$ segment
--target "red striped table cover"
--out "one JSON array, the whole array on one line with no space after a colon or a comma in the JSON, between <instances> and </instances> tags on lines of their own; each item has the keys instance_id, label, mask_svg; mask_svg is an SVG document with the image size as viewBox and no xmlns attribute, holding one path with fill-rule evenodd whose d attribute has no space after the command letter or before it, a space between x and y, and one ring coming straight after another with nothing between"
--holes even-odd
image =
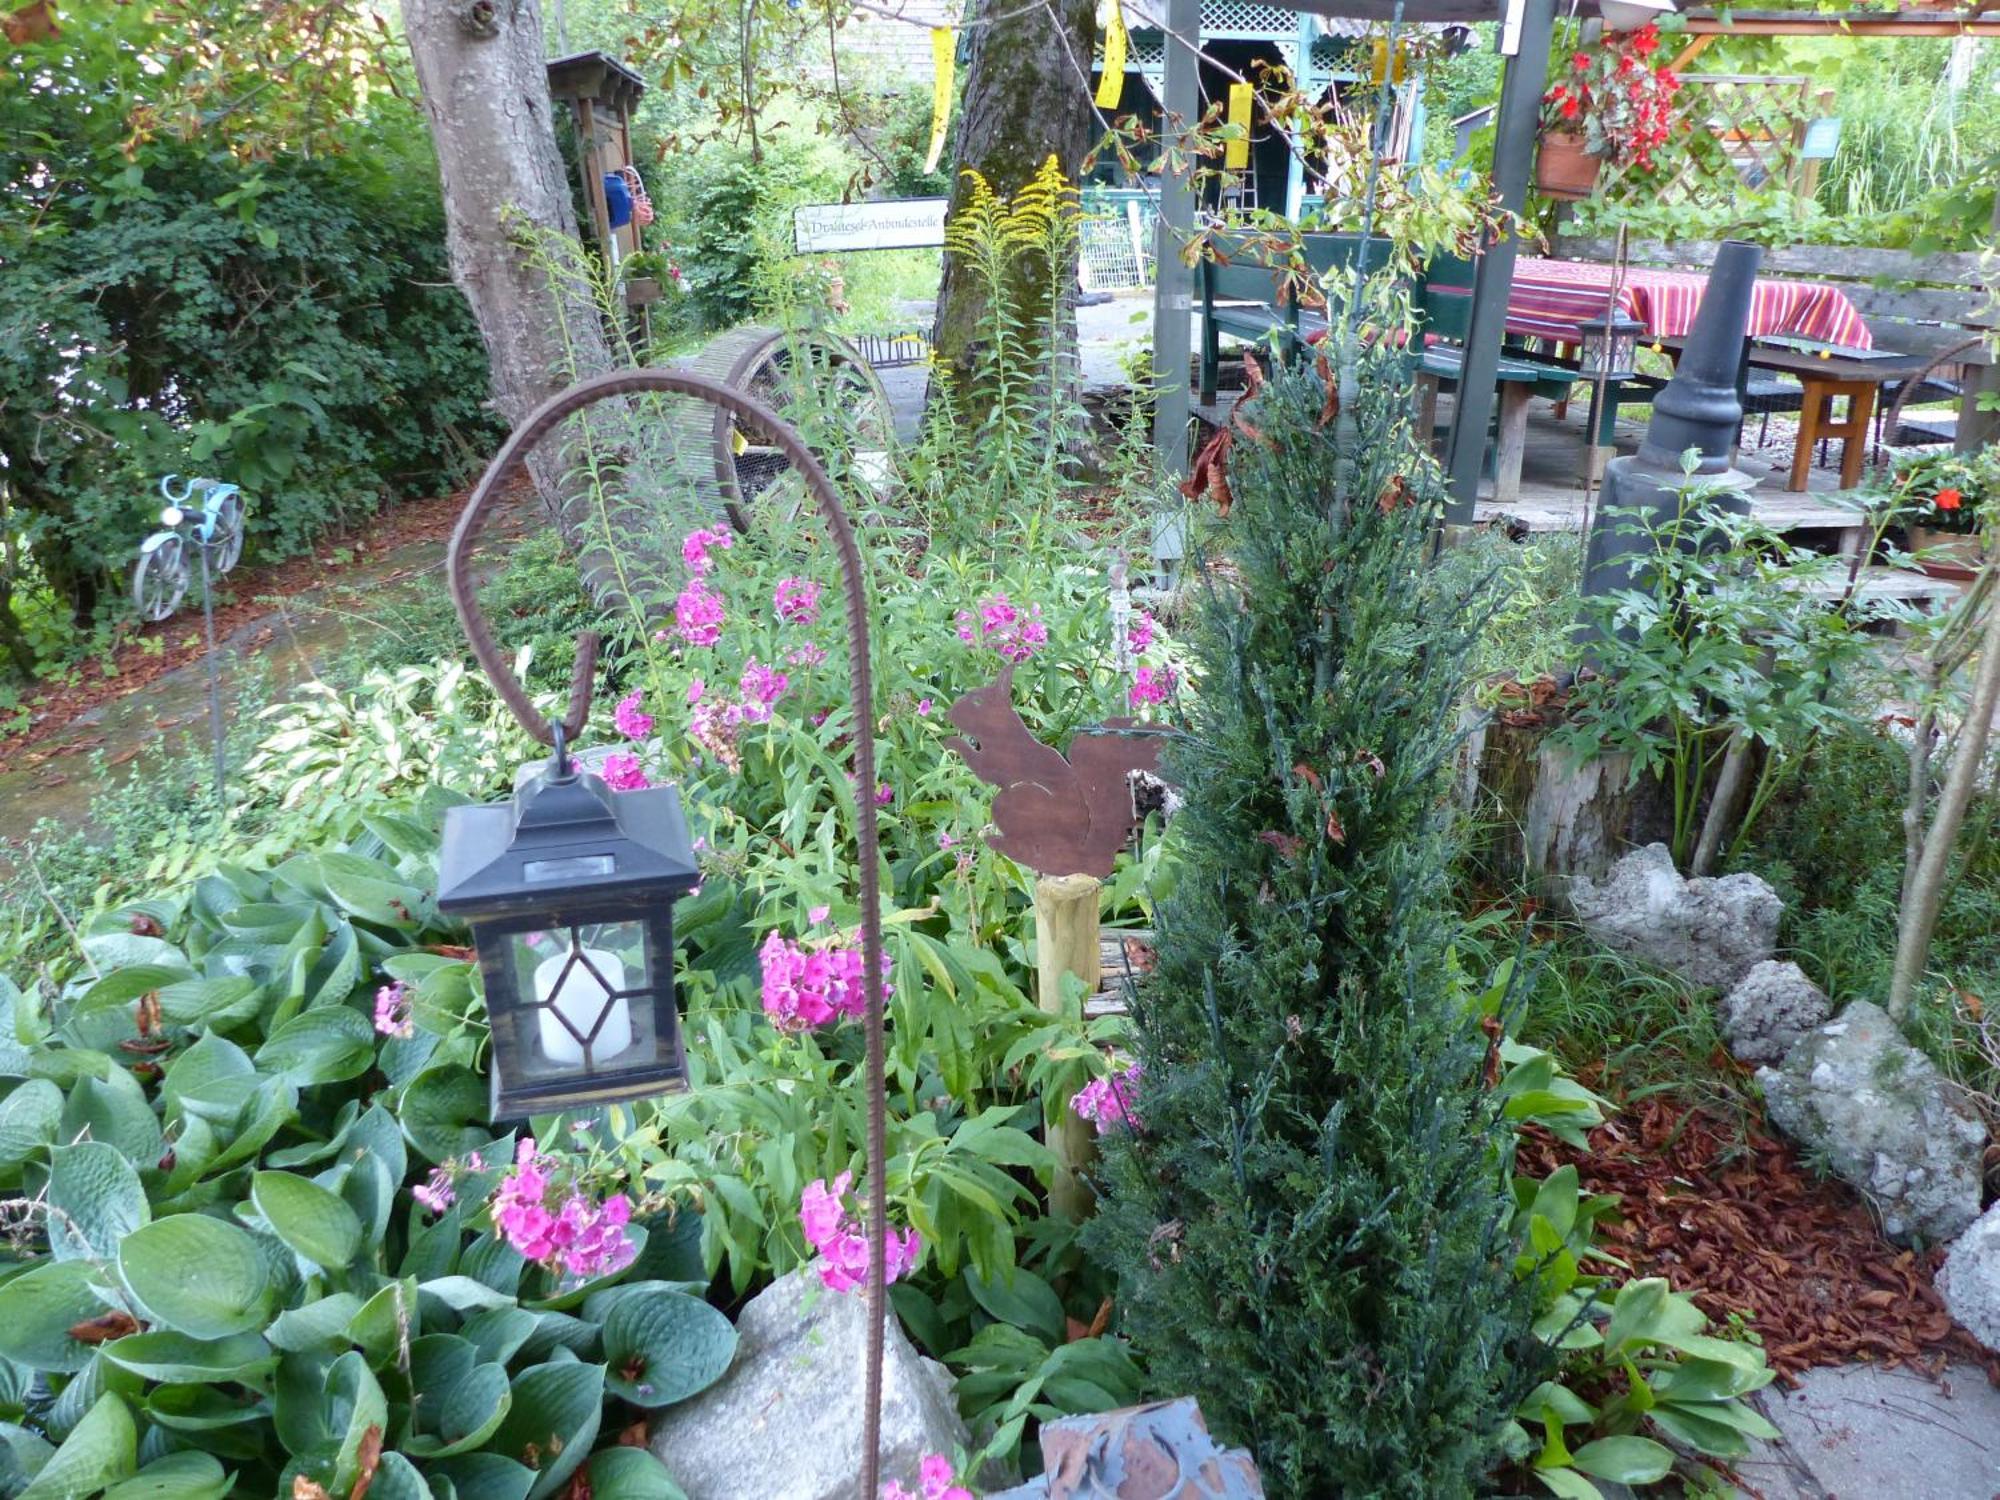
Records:
<instances>
[{"instance_id":1,"label":"red striped table cover","mask_svg":"<svg viewBox=\"0 0 2000 1500\"><path fill-rule=\"evenodd\" d=\"M1506 329L1511 334L1576 343L1578 323L1603 316L1616 269L1609 264L1523 257L1517 261L1508 301ZM1819 283L1759 279L1754 283L1747 334L1751 337L1778 335L1811 340L1850 349L1872 349L1872 335L1860 313L1837 287ZM1618 293L1625 314L1643 323L1649 339L1680 337L1689 331L1707 283L1704 274L1627 266Z\"/></svg>"}]
</instances>

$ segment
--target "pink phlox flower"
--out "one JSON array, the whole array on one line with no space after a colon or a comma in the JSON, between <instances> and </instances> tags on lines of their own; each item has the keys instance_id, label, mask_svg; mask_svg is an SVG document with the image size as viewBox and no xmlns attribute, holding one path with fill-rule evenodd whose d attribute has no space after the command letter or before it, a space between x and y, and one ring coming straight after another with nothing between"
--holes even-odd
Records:
<instances>
[{"instance_id":1,"label":"pink phlox flower","mask_svg":"<svg viewBox=\"0 0 2000 1500\"><path fill-rule=\"evenodd\" d=\"M830 906L822 904L811 907L807 913L809 925L817 925L826 920L830 914Z\"/></svg>"},{"instance_id":2,"label":"pink phlox flower","mask_svg":"<svg viewBox=\"0 0 2000 1500\"><path fill-rule=\"evenodd\" d=\"M712 646L719 640L725 612L722 598L708 589L704 579L698 576L685 587L676 598L675 609L676 628L683 640L694 646Z\"/></svg>"},{"instance_id":3,"label":"pink phlox flower","mask_svg":"<svg viewBox=\"0 0 2000 1500\"><path fill-rule=\"evenodd\" d=\"M919 716L929 716L934 708L933 700L927 696L919 699L916 708Z\"/></svg>"},{"instance_id":4,"label":"pink phlox flower","mask_svg":"<svg viewBox=\"0 0 2000 1500\"><path fill-rule=\"evenodd\" d=\"M868 1239L862 1220L846 1203L853 1174L843 1171L829 1188L824 1179L815 1180L802 1192L799 1216L806 1243L820 1255L817 1268L824 1287L845 1293L866 1284L870 1257ZM890 1228L885 1238L884 1281L892 1283L913 1271L921 1254L921 1235L913 1228Z\"/></svg>"},{"instance_id":5,"label":"pink phlox flower","mask_svg":"<svg viewBox=\"0 0 2000 1500\"><path fill-rule=\"evenodd\" d=\"M1099 1135L1107 1134L1114 1128L1140 1128L1140 1122L1136 1112L1136 1091L1144 1069L1138 1061L1132 1061L1116 1066L1110 1075L1094 1079L1077 1092L1072 1103L1072 1109L1079 1118L1093 1122Z\"/></svg>"},{"instance_id":6,"label":"pink phlox flower","mask_svg":"<svg viewBox=\"0 0 2000 1500\"><path fill-rule=\"evenodd\" d=\"M415 1035L408 985L401 980L378 988L375 998L373 1022L375 1030L382 1035L400 1039L409 1039Z\"/></svg>"},{"instance_id":7,"label":"pink phlox flower","mask_svg":"<svg viewBox=\"0 0 2000 1500\"><path fill-rule=\"evenodd\" d=\"M1175 686L1175 676L1170 668L1156 668L1143 665L1137 668L1128 696L1131 706L1159 705L1166 702Z\"/></svg>"},{"instance_id":8,"label":"pink phlox flower","mask_svg":"<svg viewBox=\"0 0 2000 1500\"><path fill-rule=\"evenodd\" d=\"M949 850L957 844L958 840L949 832L940 832L937 836L937 847L941 850Z\"/></svg>"},{"instance_id":9,"label":"pink phlox flower","mask_svg":"<svg viewBox=\"0 0 2000 1500\"><path fill-rule=\"evenodd\" d=\"M640 740L651 734L655 722L653 717L642 710L643 696L639 690L634 690L619 701L614 709L614 725L619 733L629 739Z\"/></svg>"},{"instance_id":10,"label":"pink phlox flower","mask_svg":"<svg viewBox=\"0 0 2000 1500\"><path fill-rule=\"evenodd\" d=\"M816 643L808 642L788 653L786 660L792 665L809 668L817 665L826 659L827 652Z\"/></svg>"},{"instance_id":11,"label":"pink phlox flower","mask_svg":"<svg viewBox=\"0 0 2000 1500\"><path fill-rule=\"evenodd\" d=\"M867 1001L860 950L838 940L808 947L772 931L758 950L762 975L762 1008L781 1033L815 1029L842 1017L860 1018L866 1015ZM882 963L884 997L894 993L894 987L886 982L893 965L885 953Z\"/></svg>"},{"instance_id":12,"label":"pink phlox flower","mask_svg":"<svg viewBox=\"0 0 2000 1500\"><path fill-rule=\"evenodd\" d=\"M881 1491L881 1500L919 1500L919 1497L909 1490L898 1481L892 1480L884 1484Z\"/></svg>"},{"instance_id":13,"label":"pink phlox flower","mask_svg":"<svg viewBox=\"0 0 2000 1500\"><path fill-rule=\"evenodd\" d=\"M878 784L874 797L874 802L878 807L887 806L893 803L895 799L895 793L893 787L885 781Z\"/></svg>"},{"instance_id":14,"label":"pink phlox flower","mask_svg":"<svg viewBox=\"0 0 2000 1500\"><path fill-rule=\"evenodd\" d=\"M560 1247L562 1268L570 1276L585 1281L623 1269L636 1257L636 1248L627 1232L631 1211L630 1200L621 1193L598 1203L576 1191L563 1204L553 1237Z\"/></svg>"},{"instance_id":15,"label":"pink phlox flower","mask_svg":"<svg viewBox=\"0 0 2000 1500\"><path fill-rule=\"evenodd\" d=\"M709 701L697 706L689 721L689 737L713 755L732 773L740 769L740 760L735 743L735 733L744 716L742 705Z\"/></svg>"},{"instance_id":16,"label":"pink phlox flower","mask_svg":"<svg viewBox=\"0 0 2000 1500\"><path fill-rule=\"evenodd\" d=\"M815 581L799 577L786 577L776 585L773 597L774 609L784 623L808 626L817 621L819 610L820 587Z\"/></svg>"},{"instance_id":17,"label":"pink phlox flower","mask_svg":"<svg viewBox=\"0 0 2000 1500\"><path fill-rule=\"evenodd\" d=\"M1141 612L1129 623L1127 639L1130 649L1135 652L1143 652L1150 648L1154 641L1155 623L1148 613Z\"/></svg>"},{"instance_id":18,"label":"pink phlox flower","mask_svg":"<svg viewBox=\"0 0 2000 1500\"><path fill-rule=\"evenodd\" d=\"M602 767L602 778L612 790L621 792L647 789L651 784L637 755L629 752L615 752L605 757Z\"/></svg>"},{"instance_id":19,"label":"pink phlox flower","mask_svg":"<svg viewBox=\"0 0 2000 1500\"><path fill-rule=\"evenodd\" d=\"M973 1500L971 1492L958 1484L950 1460L943 1454L928 1454L921 1459L918 1476L922 1500Z\"/></svg>"},{"instance_id":20,"label":"pink phlox flower","mask_svg":"<svg viewBox=\"0 0 2000 1500\"><path fill-rule=\"evenodd\" d=\"M691 707L700 702L706 690L705 680L700 677L696 677L691 680L686 692L686 704Z\"/></svg>"},{"instance_id":21,"label":"pink phlox flower","mask_svg":"<svg viewBox=\"0 0 2000 1500\"><path fill-rule=\"evenodd\" d=\"M968 644L977 642L991 647L1007 660L1018 663L1034 655L1048 641L1047 629L1041 618L1039 605L1031 605L1025 613L1011 602L1008 595L1001 593L982 598L976 617L971 611L961 610L955 616L959 638Z\"/></svg>"},{"instance_id":22,"label":"pink phlox flower","mask_svg":"<svg viewBox=\"0 0 2000 1500\"><path fill-rule=\"evenodd\" d=\"M573 1185L563 1195L559 1208L551 1210L553 1179L559 1165L554 1158L540 1153L532 1136L520 1142L515 1164L496 1189L490 1204L495 1227L522 1256L574 1278L589 1279L621 1269L636 1257L636 1248L627 1231L633 1205L622 1193L598 1203Z\"/></svg>"},{"instance_id":23,"label":"pink phlox flower","mask_svg":"<svg viewBox=\"0 0 2000 1500\"><path fill-rule=\"evenodd\" d=\"M769 719L771 707L788 691L790 684L788 674L758 662L754 657L748 661L739 679L739 685L744 701L743 706L745 718L757 722Z\"/></svg>"},{"instance_id":24,"label":"pink phlox flower","mask_svg":"<svg viewBox=\"0 0 2000 1500\"><path fill-rule=\"evenodd\" d=\"M697 580L705 577L714 565L709 555L709 549L729 550L733 545L733 535L725 528L698 529L688 534L683 540L682 551L684 563Z\"/></svg>"},{"instance_id":25,"label":"pink phlox flower","mask_svg":"<svg viewBox=\"0 0 2000 1500\"><path fill-rule=\"evenodd\" d=\"M425 1183L412 1188L412 1197L433 1214L442 1214L447 1211L455 1200L455 1190L451 1171L445 1166L437 1166L431 1170Z\"/></svg>"}]
</instances>

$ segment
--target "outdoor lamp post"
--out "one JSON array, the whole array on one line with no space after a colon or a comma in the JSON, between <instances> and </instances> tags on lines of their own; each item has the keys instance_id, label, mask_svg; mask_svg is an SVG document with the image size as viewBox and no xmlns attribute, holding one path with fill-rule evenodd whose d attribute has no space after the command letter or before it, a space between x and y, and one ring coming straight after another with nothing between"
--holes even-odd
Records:
<instances>
[{"instance_id":1,"label":"outdoor lamp post","mask_svg":"<svg viewBox=\"0 0 2000 1500\"><path fill-rule=\"evenodd\" d=\"M1604 313L1579 325L1581 371L1587 377L1612 385L1628 382L1635 378L1639 340L1645 325L1616 308L1608 308Z\"/></svg>"},{"instance_id":2,"label":"outdoor lamp post","mask_svg":"<svg viewBox=\"0 0 2000 1500\"><path fill-rule=\"evenodd\" d=\"M507 803L453 807L445 816L438 909L468 921L477 948L492 1039L491 1100L495 1120L630 1100L685 1088L688 1079L674 987L673 903L698 885L699 875L676 788L669 786L620 794L569 759L558 727L556 754L542 766L525 767L514 795Z\"/></svg>"}]
</instances>

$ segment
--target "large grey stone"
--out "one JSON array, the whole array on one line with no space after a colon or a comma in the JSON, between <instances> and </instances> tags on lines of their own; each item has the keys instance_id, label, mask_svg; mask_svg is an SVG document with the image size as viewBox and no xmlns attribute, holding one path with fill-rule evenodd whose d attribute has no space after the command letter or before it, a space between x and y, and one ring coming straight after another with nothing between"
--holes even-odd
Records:
<instances>
[{"instance_id":1,"label":"large grey stone","mask_svg":"<svg viewBox=\"0 0 2000 1500\"><path fill-rule=\"evenodd\" d=\"M864 1295L827 1291L809 1267L782 1277L746 1305L737 1321L739 1345L728 1374L709 1390L659 1414L650 1446L691 1500L863 1500L860 1487L867 1323ZM912 1485L924 1454L949 1453L968 1440L953 1400L949 1372L918 1354L892 1315L887 1327L882 1408L883 1475Z\"/></svg>"},{"instance_id":2,"label":"large grey stone","mask_svg":"<svg viewBox=\"0 0 2000 1500\"><path fill-rule=\"evenodd\" d=\"M1805 1034L1779 1067L1758 1069L1771 1121L1868 1198L1881 1215L1884 1231L1899 1242L1945 1243L1964 1231L1979 1214L1984 1126L1927 1058L1907 1043L1882 1009L1868 1002L1856 1000L1834 1020Z\"/></svg>"},{"instance_id":3,"label":"large grey stone","mask_svg":"<svg viewBox=\"0 0 2000 1500\"><path fill-rule=\"evenodd\" d=\"M1569 903L1588 935L1602 946L1681 976L1693 984L1727 990L1757 964L1772 957L1784 904L1768 884L1755 875L1740 873L1714 878L1685 879L1676 870L1666 844L1653 843L1624 855L1599 882L1577 877L1569 885Z\"/></svg>"},{"instance_id":4,"label":"large grey stone","mask_svg":"<svg viewBox=\"0 0 2000 1500\"><path fill-rule=\"evenodd\" d=\"M1993 1206L1953 1244L1935 1282L1952 1317L1990 1350L2000 1353L2000 1204Z\"/></svg>"},{"instance_id":5,"label":"large grey stone","mask_svg":"<svg viewBox=\"0 0 2000 1500\"><path fill-rule=\"evenodd\" d=\"M1756 964L1723 998L1719 1006L1720 1023L1733 1055L1744 1062L1778 1064L1806 1032L1829 1019L1830 1001L1796 964L1788 961L1768 960Z\"/></svg>"},{"instance_id":6,"label":"large grey stone","mask_svg":"<svg viewBox=\"0 0 2000 1500\"><path fill-rule=\"evenodd\" d=\"M1752 1455L1734 1465L1747 1494L1766 1500L1990 1500L2000 1493L2000 1393L1975 1366L1958 1363L1936 1379L1913 1371L1862 1365L1808 1370L1793 1391L1771 1387L1758 1394L1757 1403L1783 1435L1778 1442L1753 1441Z\"/></svg>"}]
</instances>

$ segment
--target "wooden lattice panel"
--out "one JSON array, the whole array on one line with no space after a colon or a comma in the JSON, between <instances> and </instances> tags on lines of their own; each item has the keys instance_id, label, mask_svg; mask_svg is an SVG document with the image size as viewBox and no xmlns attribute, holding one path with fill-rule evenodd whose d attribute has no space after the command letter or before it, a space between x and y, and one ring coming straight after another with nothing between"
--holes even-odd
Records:
<instances>
[{"instance_id":1,"label":"wooden lattice panel","mask_svg":"<svg viewBox=\"0 0 2000 1500\"><path fill-rule=\"evenodd\" d=\"M1742 190L1781 186L1797 194L1810 191L1813 165L1800 156L1807 124L1829 108L1832 95L1804 75L1685 75L1682 105L1689 120L1708 140L1691 151L1677 154L1676 164L1666 173L1644 173L1629 165L1606 165L1599 178L1595 196L1615 203L1642 197L1652 202L1706 205L1732 203Z\"/></svg>"}]
</instances>

